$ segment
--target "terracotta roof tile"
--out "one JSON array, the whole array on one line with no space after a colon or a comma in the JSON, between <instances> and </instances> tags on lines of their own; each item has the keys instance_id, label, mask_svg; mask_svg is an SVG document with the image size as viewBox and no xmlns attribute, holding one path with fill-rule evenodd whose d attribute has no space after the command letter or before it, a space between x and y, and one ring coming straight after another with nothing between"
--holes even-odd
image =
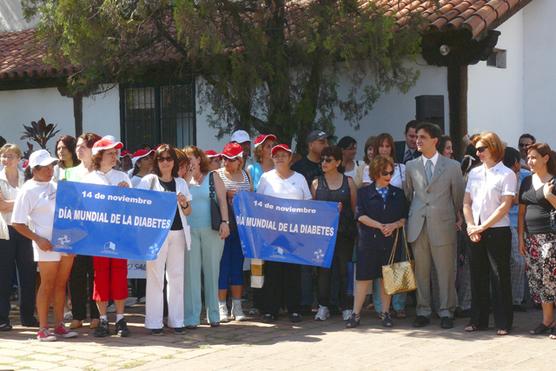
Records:
<instances>
[{"instance_id":1,"label":"terracotta roof tile","mask_svg":"<svg viewBox=\"0 0 556 371\"><path fill-rule=\"evenodd\" d=\"M360 7L364 9L370 6L375 6L381 9L387 14L395 17L398 24L402 27L406 24L411 14L421 14L428 22L426 29L433 31L440 31L464 29L470 32L471 37L478 38L486 31L497 27L532 0L438 0L439 8L434 0L359 0ZM10 80L30 77L41 78L64 77L76 69L68 65L58 70L48 65L43 61L46 54L45 45L35 38L35 30L27 30L18 32L0 33L0 80ZM138 57L138 61L168 61L180 57L171 47L162 43ZM302 12L302 8L314 0L289 0L287 5L292 17L297 17L293 13ZM288 34L295 32L295 22L291 23Z\"/></svg>"}]
</instances>

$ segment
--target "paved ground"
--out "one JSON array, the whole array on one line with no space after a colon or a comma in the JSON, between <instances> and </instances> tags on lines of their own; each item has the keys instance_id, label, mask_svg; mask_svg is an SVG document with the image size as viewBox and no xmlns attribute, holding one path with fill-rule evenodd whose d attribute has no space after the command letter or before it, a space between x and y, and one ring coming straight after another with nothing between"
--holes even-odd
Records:
<instances>
[{"instance_id":1,"label":"paved ground","mask_svg":"<svg viewBox=\"0 0 556 371\"><path fill-rule=\"evenodd\" d=\"M555 370L556 342L544 336L532 337L526 332L535 325L540 317L540 311L531 310L526 313L516 313L515 328L511 336L497 337L493 330L470 334L462 332L466 319L457 319L455 329L440 330L438 319L424 329L412 329L410 319L395 321L395 329L383 329L372 312L365 313L360 329L346 330L339 316L323 323L307 319L295 327L286 320L269 325L253 321L225 324L216 329L205 326L178 336L167 330L164 336L150 336L143 327L140 313L130 317L132 337L124 339L115 337L95 339L88 328L80 329L80 338L53 343L40 343L34 339L35 332L16 326L12 332L0 333L0 370L14 369L99 370L128 369L141 370L193 370L210 369L255 370L279 369L322 370L338 369L349 370L399 370L454 369Z\"/></svg>"}]
</instances>

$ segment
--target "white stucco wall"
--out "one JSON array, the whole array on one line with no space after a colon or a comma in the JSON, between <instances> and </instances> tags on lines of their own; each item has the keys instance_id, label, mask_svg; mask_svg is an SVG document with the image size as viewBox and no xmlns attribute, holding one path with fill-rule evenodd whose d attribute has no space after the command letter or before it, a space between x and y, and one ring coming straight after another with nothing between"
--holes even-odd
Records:
<instances>
[{"instance_id":1,"label":"white stucco wall","mask_svg":"<svg viewBox=\"0 0 556 371\"><path fill-rule=\"evenodd\" d=\"M523 132L523 117L524 113L523 102L524 93L523 86L523 75L524 71L523 58L523 11L515 15L498 28L501 34L496 47L507 50L507 68L503 69L487 66L485 60L469 67L468 72L468 124L469 134L487 130L496 132L509 145L516 147L519 135Z\"/></svg>"},{"instance_id":2,"label":"white stucco wall","mask_svg":"<svg viewBox=\"0 0 556 371\"><path fill-rule=\"evenodd\" d=\"M556 147L555 115L554 111L556 100L556 34L554 30L554 20L553 16L556 12L556 0L534 0L523 9L524 63L524 131L529 132L538 138L537 140L549 143L552 148Z\"/></svg>"},{"instance_id":3,"label":"white stucco wall","mask_svg":"<svg viewBox=\"0 0 556 371\"><path fill-rule=\"evenodd\" d=\"M23 149L27 148L25 141L20 140L23 129L23 124L29 125L31 121L37 121L43 116L48 123L55 123L60 131L58 135L65 134L75 135L73 111L73 104L71 99L60 95L56 88L47 88L45 89L30 89L10 91L0 91L0 119L1 135L9 142L19 144ZM120 133L119 98L117 87L104 94L89 98L85 98L83 104L83 131L92 131L102 135L111 134L119 138ZM49 148L52 152L55 139L49 142ZM33 142L35 149L39 148L37 144Z\"/></svg>"},{"instance_id":4,"label":"white stucco wall","mask_svg":"<svg viewBox=\"0 0 556 371\"><path fill-rule=\"evenodd\" d=\"M32 20L28 22L24 19L21 4L21 0L0 0L0 31L18 31L30 28L37 24L36 19Z\"/></svg>"}]
</instances>

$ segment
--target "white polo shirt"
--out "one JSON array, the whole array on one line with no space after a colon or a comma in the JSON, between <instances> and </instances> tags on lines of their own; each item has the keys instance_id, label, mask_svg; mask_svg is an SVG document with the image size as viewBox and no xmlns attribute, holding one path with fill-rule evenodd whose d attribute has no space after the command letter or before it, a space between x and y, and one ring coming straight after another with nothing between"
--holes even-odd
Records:
<instances>
[{"instance_id":1,"label":"white polo shirt","mask_svg":"<svg viewBox=\"0 0 556 371\"><path fill-rule=\"evenodd\" d=\"M117 186L120 182L126 182L132 188L132 184L127 174L121 171L112 169L106 173L104 173L98 170L91 172L84 177L83 181L90 184L107 185Z\"/></svg>"},{"instance_id":2,"label":"white polo shirt","mask_svg":"<svg viewBox=\"0 0 556 371\"><path fill-rule=\"evenodd\" d=\"M479 166L471 170L469 174L465 192L470 194L472 201L472 212L475 225L479 225L479 221L486 221L502 203L503 196L515 196L516 192L517 180L514 172L499 162L489 170L485 165ZM510 226L509 214L507 214L491 227L503 227Z\"/></svg>"},{"instance_id":3,"label":"white polo shirt","mask_svg":"<svg viewBox=\"0 0 556 371\"><path fill-rule=\"evenodd\" d=\"M284 179L278 175L277 171L274 169L267 172L262 175L257 189L257 193L283 199L308 200L312 198L306 179L300 173L294 172L289 178Z\"/></svg>"}]
</instances>

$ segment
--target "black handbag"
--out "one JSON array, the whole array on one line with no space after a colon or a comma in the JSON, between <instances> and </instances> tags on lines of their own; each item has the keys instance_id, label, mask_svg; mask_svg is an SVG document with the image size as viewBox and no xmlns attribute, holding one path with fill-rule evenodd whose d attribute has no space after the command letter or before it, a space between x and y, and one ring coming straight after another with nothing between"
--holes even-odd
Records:
<instances>
[{"instance_id":1,"label":"black handbag","mask_svg":"<svg viewBox=\"0 0 556 371\"><path fill-rule=\"evenodd\" d=\"M216 193L214 183L213 173L211 172L209 175L209 190L210 204L211 224L212 230L219 231L222 222L222 218L219 206L216 197Z\"/></svg>"}]
</instances>

